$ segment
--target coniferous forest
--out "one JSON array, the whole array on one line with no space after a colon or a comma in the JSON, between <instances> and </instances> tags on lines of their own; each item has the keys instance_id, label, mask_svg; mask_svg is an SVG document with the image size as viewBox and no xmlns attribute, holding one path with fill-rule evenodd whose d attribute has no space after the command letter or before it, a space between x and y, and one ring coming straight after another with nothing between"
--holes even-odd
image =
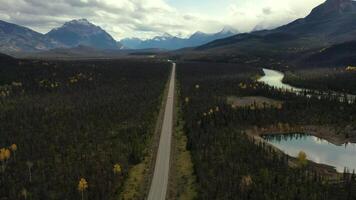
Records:
<instances>
[{"instance_id":1,"label":"coniferous forest","mask_svg":"<svg viewBox=\"0 0 356 200\"><path fill-rule=\"evenodd\" d=\"M351 124L356 124L356 102L347 103L338 101L337 97L330 96L319 99L315 96L311 97L305 94L298 95L272 88L256 81L256 75L261 74L261 69L236 64L208 63L180 63L178 68L177 77L181 91L181 103L185 123L185 130L189 139L187 148L191 150L199 187L199 199L330 199L356 199L356 188L355 175L350 172L336 178L331 176L311 162L305 162L303 154L296 159L280 153L270 146L247 135L247 130L263 131L271 127L286 132L297 132L299 127L310 125L332 125L340 130ZM284 103L279 106L275 106L264 104L260 106L253 102L246 106L236 106L226 101L229 96L241 97L246 96L264 96ZM340 138L355 137L340 131Z\"/></svg>"},{"instance_id":2,"label":"coniferous forest","mask_svg":"<svg viewBox=\"0 0 356 200\"><path fill-rule=\"evenodd\" d=\"M147 144L152 135L170 69L170 64L149 60L123 60L55 61L40 61L32 60L12 61L0 67L0 134L1 162L0 195L1 199L29 199L33 200L66 199L117 199L128 172L132 165L139 163L143 158Z\"/></svg>"}]
</instances>

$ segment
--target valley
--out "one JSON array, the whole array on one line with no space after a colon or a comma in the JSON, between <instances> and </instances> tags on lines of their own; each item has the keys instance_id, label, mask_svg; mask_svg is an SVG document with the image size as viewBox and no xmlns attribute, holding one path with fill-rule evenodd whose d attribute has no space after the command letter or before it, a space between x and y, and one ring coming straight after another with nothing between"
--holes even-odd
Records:
<instances>
[{"instance_id":1,"label":"valley","mask_svg":"<svg viewBox=\"0 0 356 200\"><path fill-rule=\"evenodd\" d=\"M84 1L76 2L62 1L51 4L27 1L17 7L8 0L0 0L6 8L18 10L16 15L0 8L0 200L52 200L61 199L102 200L307 200L351 200L356 198L356 3L352 0L326 0L311 8L300 18L295 18L307 3L292 2L261 1L261 9L253 10L259 4L252 0L254 7L248 7L252 12L245 15L244 4L231 5L225 14L221 10L226 1L218 3L194 1L190 5L198 5L195 15L184 10L186 2L175 4L171 1ZM24 18L29 14L22 9L31 4L28 12L52 14L37 20ZM289 21L277 26L282 15L279 8ZM210 14L202 11L210 6L215 9ZM253 25L252 31L242 31L248 25ZM75 15L68 13L66 9L75 11ZM235 20L236 15L245 16ZM271 18L274 23L266 25ZM238 22L239 26L229 26Z\"/></svg>"}]
</instances>

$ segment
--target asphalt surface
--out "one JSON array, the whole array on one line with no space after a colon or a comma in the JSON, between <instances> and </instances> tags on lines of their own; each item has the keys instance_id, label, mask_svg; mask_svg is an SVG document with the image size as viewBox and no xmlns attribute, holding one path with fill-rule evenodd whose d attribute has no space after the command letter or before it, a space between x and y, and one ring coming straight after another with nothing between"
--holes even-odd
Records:
<instances>
[{"instance_id":1,"label":"asphalt surface","mask_svg":"<svg viewBox=\"0 0 356 200\"><path fill-rule=\"evenodd\" d=\"M175 80L175 73L176 65L177 64L173 63L172 73L170 81L168 95L166 104L160 139L159 146L156 159L155 167L152 181L148 197L148 200L165 200L167 192L168 184L170 163L171 145L172 136L173 128L173 114L174 102Z\"/></svg>"}]
</instances>

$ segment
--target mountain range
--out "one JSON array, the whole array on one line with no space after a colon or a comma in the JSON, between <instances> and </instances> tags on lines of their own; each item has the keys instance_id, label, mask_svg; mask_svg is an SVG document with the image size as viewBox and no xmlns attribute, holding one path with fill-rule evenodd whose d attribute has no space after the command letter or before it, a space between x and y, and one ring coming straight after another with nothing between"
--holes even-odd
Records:
<instances>
[{"instance_id":1,"label":"mountain range","mask_svg":"<svg viewBox=\"0 0 356 200\"><path fill-rule=\"evenodd\" d=\"M66 22L60 27L53 29L46 34L42 34L25 27L3 21L0 20L0 52L11 54L20 54L24 52L40 52L55 49L75 48L81 46L85 46L90 48L94 48L98 50L140 49L164 49L171 50L202 45L209 42L236 34L237 32L231 28L226 28L218 33L210 34L199 32L197 32L188 38L181 38L167 34L146 40L142 40L137 38L129 38L117 41L108 33L100 27L95 25L84 19L79 19ZM81 49L89 49L87 48L78 48Z\"/></svg>"},{"instance_id":2,"label":"mountain range","mask_svg":"<svg viewBox=\"0 0 356 200\"><path fill-rule=\"evenodd\" d=\"M230 27L226 27L219 32L210 34L208 33L204 33L199 31L193 34L188 38L182 38L170 35L171 34L165 33L164 35L155 37L151 39L146 40L142 40L138 38L127 38L120 41L124 46L133 49L138 49L157 48L162 49L173 50L190 47L199 46L210 42L219 39L225 38L234 35L239 32Z\"/></svg>"},{"instance_id":3,"label":"mountain range","mask_svg":"<svg viewBox=\"0 0 356 200\"><path fill-rule=\"evenodd\" d=\"M312 63L316 65L321 62L321 58L325 58L335 53L334 49L355 45L356 37L356 2L351 0L327 0L312 10L310 14L303 18L298 19L290 23L271 30L263 30L237 34L235 30L228 28L213 34L197 32L186 39L166 34L145 40L137 38L129 38L117 41L101 28L84 19L70 21L46 34L42 34L18 25L0 21L0 52L11 54L15 52L40 52L47 51L61 55L67 52L76 52L84 50L93 53L98 52L105 55L108 50L139 49L149 49L149 52L162 52L153 49L162 49L175 50L170 55L174 54L175 57L185 59L211 59L231 62L235 61L249 63L253 61L264 59L269 60L291 60L300 57L304 63ZM356 52L351 54L344 51L338 51L346 54L337 56L338 60L332 63L344 63L352 57ZM72 47L72 51L65 50Z\"/></svg>"},{"instance_id":4,"label":"mountain range","mask_svg":"<svg viewBox=\"0 0 356 200\"><path fill-rule=\"evenodd\" d=\"M312 10L310 14L304 18L298 19L288 24L272 30L265 30L248 33L234 35L234 36L211 42L197 48L197 50L206 50L224 47L225 48L239 48L255 44L263 46L270 45L277 46L276 42L280 45L286 44L286 46L304 49L330 45L356 39L356 2L351 0L328 0Z\"/></svg>"},{"instance_id":5,"label":"mountain range","mask_svg":"<svg viewBox=\"0 0 356 200\"><path fill-rule=\"evenodd\" d=\"M114 40L109 34L99 27L91 23L85 19L78 20L74 20L67 22L62 26L52 30L46 34L42 34L25 27L3 21L0 20L0 51L6 53L32 52L45 51L57 48L73 48L82 45L99 49L118 49L122 48L122 45Z\"/></svg>"}]
</instances>

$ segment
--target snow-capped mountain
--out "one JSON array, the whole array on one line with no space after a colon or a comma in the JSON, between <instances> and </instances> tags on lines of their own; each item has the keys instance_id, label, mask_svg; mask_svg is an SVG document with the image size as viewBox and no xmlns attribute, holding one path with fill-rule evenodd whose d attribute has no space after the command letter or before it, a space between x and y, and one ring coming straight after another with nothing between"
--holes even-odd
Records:
<instances>
[{"instance_id":1,"label":"snow-capped mountain","mask_svg":"<svg viewBox=\"0 0 356 200\"><path fill-rule=\"evenodd\" d=\"M199 31L193 34L188 38L182 38L165 33L163 35L154 37L154 38L146 40L141 40L137 38L127 38L120 41L125 47L133 49L142 49L155 48L172 50L189 47L198 46L215 40L220 39L231 36L239 32L229 27L224 27L224 29L219 32L211 34L205 33Z\"/></svg>"}]
</instances>

